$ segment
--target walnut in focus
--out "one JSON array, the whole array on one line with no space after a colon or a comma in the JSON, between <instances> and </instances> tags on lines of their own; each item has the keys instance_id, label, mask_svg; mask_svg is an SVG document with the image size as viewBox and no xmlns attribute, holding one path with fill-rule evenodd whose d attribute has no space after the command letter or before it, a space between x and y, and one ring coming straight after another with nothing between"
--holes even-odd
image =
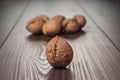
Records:
<instances>
[{"instance_id":1,"label":"walnut in focus","mask_svg":"<svg viewBox=\"0 0 120 80\"><path fill-rule=\"evenodd\" d=\"M64 68L68 65L69 65L73 58L73 52L72 48L68 42L67 42L62 38L58 36L55 37L51 40L48 42L46 49L46 56L49 63L55 68Z\"/></svg>"},{"instance_id":2,"label":"walnut in focus","mask_svg":"<svg viewBox=\"0 0 120 80\"><path fill-rule=\"evenodd\" d=\"M49 18L48 17L44 15L39 15L41 16L37 16L29 20L26 26L26 29L31 32L31 33L36 34L42 33L42 27L47 20L49 20Z\"/></svg>"}]
</instances>

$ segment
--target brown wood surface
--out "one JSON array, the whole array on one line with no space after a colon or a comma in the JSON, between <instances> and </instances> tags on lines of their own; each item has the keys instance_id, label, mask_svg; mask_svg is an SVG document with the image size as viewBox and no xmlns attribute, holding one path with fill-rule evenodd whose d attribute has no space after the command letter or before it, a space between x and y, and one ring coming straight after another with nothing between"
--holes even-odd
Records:
<instances>
[{"instance_id":1,"label":"brown wood surface","mask_svg":"<svg viewBox=\"0 0 120 80\"><path fill-rule=\"evenodd\" d=\"M77 2L73 1L52 1L54 2L46 1L32 1L24 12L9 35L7 39L3 45L0 50L0 80L120 80L120 53L118 49L116 48L108 37L106 37L105 33L99 28L97 23L92 20L90 16L92 16L91 14L87 13L84 10ZM71 45L74 51L74 56L73 60L69 66L68 65L66 69L53 69L48 63L46 59L45 52L45 47L47 43L52 37L46 37L41 35L37 35L37 36L33 35L25 29L26 23L28 20L34 16L38 15L41 14L45 14L51 17L58 14L61 14L67 17L67 18L71 17L76 14L80 14L84 15L87 19L87 23L81 32L73 34L61 34L60 36L67 40Z\"/></svg>"}]
</instances>

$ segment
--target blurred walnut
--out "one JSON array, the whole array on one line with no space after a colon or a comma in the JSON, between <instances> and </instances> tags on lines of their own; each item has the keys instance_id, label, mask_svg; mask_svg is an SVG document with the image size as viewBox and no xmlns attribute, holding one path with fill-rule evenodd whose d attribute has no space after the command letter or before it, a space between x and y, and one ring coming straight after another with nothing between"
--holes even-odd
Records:
<instances>
[{"instance_id":1,"label":"blurred walnut","mask_svg":"<svg viewBox=\"0 0 120 80\"><path fill-rule=\"evenodd\" d=\"M84 16L80 15L76 15L72 18L76 19L76 20L81 26L81 28L85 26L84 25L86 24L86 18Z\"/></svg>"},{"instance_id":2,"label":"blurred walnut","mask_svg":"<svg viewBox=\"0 0 120 80\"><path fill-rule=\"evenodd\" d=\"M69 33L73 33L78 31L80 29L81 25L79 25L79 23L74 19L66 19L62 22L62 26L65 31Z\"/></svg>"},{"instance_id":3,"label":"blurred walnut","mask_svg":"<svg viewBox=\"0 0 120 80\"><path fill-rule=\"evenodd\" d=\"M41 15L37 16L29 20L26 26L26 29L30 31L31 33L36 34L42 33L47 36L52 36L56 35L61 32L73 33L79 31L86 23L86 18L84 16L80 15L75 15L73 18L67 19L63 16L61 15L57 15L53 17L53 18L49 20L49 18L45 15Z\"/></svg>"},{"instance_id":4,"label":"blurred walnut","mask_svg":"<svg viewBox=\"0 0 120 80\"><path fill-rule=\"evenodd\" d=\"M56 20L54 21L61 25L62 21L66 18L65 17L61 15L56 15L58 16L55 16L51 19Z\"/></svg>"},{"instance_id":5,"label":"blurred walnut","mask_svg":"<svg viewBox=\"0 0 120 80\"><path fill-rule=\"evenodd\" d=\"M49 20L48 16L44 15L38 15L40 16L36 16L42 18L45 22Z\"/></svg>"},{"instance_id":6,"label":"blurred walnut","mask_svg":"<svg viewBox=\"0 0 120 80\"><path fill-rule=\"evenodd\" d=\"M59 33L61 29L61 25L54 20L52 19L48 21L44 24L44 25L42 29L43 34L47 36L53 36Z\"/></svg>"},{"instance_id":7,"label":"blurred walnut","mask_svg":"<svg viewBox=\"0 0 120 80\"><path fill-rule=\"evenodd\" d=\"M66 24L71 20L69 19L64 19L62 23L61 22L62 28L65 28Z\"/></svg>"},{"instance_id":8,"label":"blurred walnut","mask_svg":"<svg viewBox=\"0 0 120 80\"><path fill-rule=\"evenodd\" d=\"M26 26L26 29L30 31L31 33L36 34L42 33L42 27L47 20L49 20L49 18L48 17L44 15L39 15L41 16L37 16L29 20Z\"/></svg>"},{"instance_id":9,"label":"blurred walnut","mask_svg":"<svg viewBox=\"0 0 120 80\"><path fill-rule=\"evenodd\" d=\"M73 56L73 52L72 48L69 43L64 40L63 38L57 36L55 37L51 40L48 42L46 49L46 56L48 61L53 67L58 68L64 68L68 65L69 65L72 60Z\"/></svg>"}]
</instances>

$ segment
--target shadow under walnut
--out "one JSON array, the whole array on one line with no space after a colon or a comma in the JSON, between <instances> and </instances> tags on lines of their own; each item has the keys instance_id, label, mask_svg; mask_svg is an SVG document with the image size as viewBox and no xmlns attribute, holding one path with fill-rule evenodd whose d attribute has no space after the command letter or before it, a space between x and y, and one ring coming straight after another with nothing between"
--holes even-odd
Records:
<instances>
[{"instance_id":1,"label":"shadow under walnut","mask_svg":"<svg viewBox=\"0 0 120 80\"><path fill-rule=\"evenodd\" d=\"M31 34L29 35L25 38L31 42L42 41L43 41L47 42L51 40L53 37L51 36L52 37L48 37L41 35L35 35Z\"/></svg>"},{"instance_id":2,"label":"shadow under walnut","mask_svg":"<svg viewBox=\"0 0 120 80\"><path fill-rule=\"evenodd\" d=\"M32 42L41 41L43 41L47 42L51 40L54 36L48 36L48 37L41 34L42 35L38 34L40 35L35 35L31 34L27 36L26 39ZM73 34L71 33L72 34L68 33L64 34L66 33L61 33L57 35L60 36L61 36L66 39L73 40L85 35L86 33L86 31L82 30Z\"/></svg>"},{"instance_id":3,"label":"shadow under walnut","mask_svg":"<svg viewBox=\"0 0 120 80\"><path fill-rule=\"evenodd\" d=\"M64 34L65 33L62 34L58 34L61 36L65 39L74 40L82 36L85 36L86 35L86 31L82 30L80 31L79 31L73 34L72 33L68 33Z\"/></svg>"},{"instance_id":4,"label":"shadow under walnut","mask_svg":"<svg viewBox=\"0 0 120 80\"><path fill-rule=\"evenodd\" d=\"M65 80L72 80L72 77L75 75L73 75L71 70L67 68L63 69L57 69L51 68L47 75L48 76L47 80L62 80L60 79Z\"/></svg>"}]
</instances>

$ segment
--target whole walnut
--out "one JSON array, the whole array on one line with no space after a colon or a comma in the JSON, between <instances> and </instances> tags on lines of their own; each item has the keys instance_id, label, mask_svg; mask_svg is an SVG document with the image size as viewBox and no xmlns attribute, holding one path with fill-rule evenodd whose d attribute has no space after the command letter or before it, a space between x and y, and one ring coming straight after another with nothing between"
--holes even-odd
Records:
<instances>
[{"instance_id":1,"label":"whole walnut","mask_svg":"<svg viewBox=\"0 0 120 80\"><path fill-rule=\"evenodd\" d=\"M51 19L55 20L55 22L59 23L61 26L62 21L66 18L65 17L61 15L57 15L55 16Z\"/></svg>"},{"instance_id":2,"label":"whole walnut","mask_svg":"<svg viewBox=\"0 0 120 80\"><path fill-rule=\"evenodd\" d=\"M76 19L76 20L81 26L81 28L85 26L84 25L86 24L86 18L84 16L80 15L76 15L72 18Z\"/></svg>"},{"instance_id":3,"label":"whole walnut","mask_svg":"<svg viewBox=\"0 0 120 80\"><path fill-rule=\"evenodd\" d=\"M42 27L47 20L49 20L49 18L48 17L44 15L39 15L41 16L37 16L29 20L26 26L26 29L31 32L31 33L36 34L42 33Z\"/></svg>"},{"instance_id":4,"label":"whole walnut","mask_svg":"<svg viewBox=\"0 0 120 80\"><path fill-rule=\"evenodd\" d=\"M58 36L55 37L51 40L48 42L46 49L46 56L49 63L55 68L64 68L68 65L69 65L73 58L73 50L69 43L67 42L62 38Z\"/></svg>"},{"instance_id":5,"label":"whole walnut","mask_svg":"<svg viewBox=\"0 0 120 80\"><path fill-rule=\"evenodd\" d=\"M80 28L82 26L74 19L65 19L62 23L62 27L66 32L71 33L77 32Z\"/></svg>"},{"instance_id":6,"label":"whole walnut","mask_svg":"<svg viewBox=\"0 0 120 80\"><path fill-rule=\"evenodd\" d=\"M43 34L47 36L53 36L59 33L60 33L61 29L61 25L54 20L52 19L48 21L44 24L44 25L42 29Z\"/></svg>"}]
</instances>

